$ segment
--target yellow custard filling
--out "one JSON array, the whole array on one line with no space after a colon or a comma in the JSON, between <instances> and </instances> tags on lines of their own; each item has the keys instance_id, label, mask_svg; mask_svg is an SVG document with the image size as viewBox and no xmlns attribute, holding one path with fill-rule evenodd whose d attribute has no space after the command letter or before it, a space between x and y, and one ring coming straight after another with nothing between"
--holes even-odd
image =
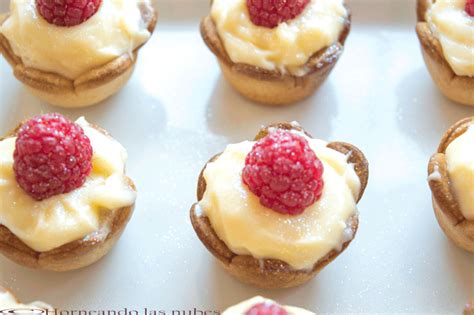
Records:
<instances>
[{"instance_id":1,"label":"yellow custard filling","mask_svg":"<svg viewBox=\"0 0 474 315\"><path fill-rule=\"evenodd\" d=\"M303 12L295 19L282 23L275 28L271 29L254 25L250 19L249 14L245 0L214 0L212 5L211 16L216 26L219 35L231 60L236 63L243 63L269 70L277 70L283 73L288 72L294 75L301 76L308 73L304 66L315 53L337 42L348 16L343 0L311 0Z\"/></svg>"},{"instance_id":2,"label":"yellow custard filling","mask_svg":"<svg viewBox=\"0 0 474 315\"><path fill-rule=\"evenodd\" d=\"M0 224L5 226L29 247L38 252L45 252L59 247L70 242L81 239L94 232L106 231L107 227L101 218L109 211L133 205L136 198L136 193L129 185L124 173L127 154L125 150L117 141L93 128L85 119L81 118L76 122L82 127L89 138L93 147L92 170L83 186L69 193L55 196L38 202L32 198L17 184L13 170L13 156L16 138L10 137L0 142Z\"/></svg>"},{"instance_id":3,"label":"yellow custard filling","mask_svg":"<svg viewBox=\"0 0 474 315\"><path fill-rule=\"evenodd\" d=\"M450 143L445 152L447 162L449 178L462 213L465 218L469 220L474 220L474 124L469 127L467 131Z\"/></svg>"},{"instance_id":4,"label":"yellow custard filling","mask_svg":"<svg viewBox=\"0 0 474 315\"><path fill-rule=\"evenodd\" d=\"M352 165L347 163L347 157L339 152L326 147L327 142L308 138L311 147L324 165L323 179L325 184L321 199L306 209L303 214L295 216L282 215L261 205L258 198L242 183L241 173L245 163L245 159L255 142L246 141L241 143L229 145L217 160L207 165L204 174L207 185L205 193L199 205L204 215L208 217L217 235L235 254L250 255L258 259L278 259L287 263L296 270L309 269L333 249L339 249L343 243L353 237L348 221L352 216L357 215L356 202L360 188L360 181Z\"/></svg>"},{"instance_id":5,"label":"yellow custard filling","mask_svg":"<svg viewBox=\"0 0 474 315\"><path fill-rule=\"evenodd\" d=\"M238 304L229 308L221 314L224 315L244 315L254 306L262 303L275 304L279 304L271 300L258 296ZM285 311L289 314L296 315L314 315L315 313L299 308L290 306L282 306Z\"/></svg>"},{"instance_id":6,"label":"yellow custard filling","mask_svg":"<svg viewBox=\"0 0 474 315\"><path fill-rule=\"evenodd\" d=\"M438 38L440 42L446 59L455 73L460 76L474 76L474 18L469 16L465 11L465 5L467 0L438 0L427 10L426 19L432 31Z\"/></svg>"},{"instance_id":7,"label":"yellow custard filling","mask_svg":"<svg viewBox=\"0 0 474 315\"><path fill-rule=\"evenodd\" d=\"M142 19L138 3L144 3L149 4L149 0L103 0L101 6L96 14L82 24L72 27L60 27L50 24L40 16L36 9L35 0L11 0L9 17L0 27L0 31L8 40L15 54L21 58L23 63L28 67L59 74L71 79L75 79L86 72L103 65L124 54L130 54L136 48L148 40L150 33Z\"/></svg>"}]
</instances>

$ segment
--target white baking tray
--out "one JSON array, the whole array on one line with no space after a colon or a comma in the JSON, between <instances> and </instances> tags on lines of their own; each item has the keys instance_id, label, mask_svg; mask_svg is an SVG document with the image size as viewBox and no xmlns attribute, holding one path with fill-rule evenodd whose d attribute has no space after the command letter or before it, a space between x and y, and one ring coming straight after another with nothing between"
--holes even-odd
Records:
<instances>
[{"instance_id":1,"label":"white baking tray","mask_svg":"<svg viewBox=\"0 0 474 315\"><path fill-rule=\"evenodd\" d=\"M4 59L0 60L0 133L4 134L25 118L42 113L58 111L74 118L82 115L110 131L129 151L128 173L137 183L139 191L136 212L122 238L112 252L100 262L83 270L61 274L24 269L0 257L0 283L11 288L25 300L41 299L63 309L110 310L138 310L143 314L144 308L167 311L178 310L192 312L179 315L194 315L193 310L220 310L258 294L323 313L447 313L460 314L464 304L474 295L474 256L457 248L446 239L434 217L426 175L427 163L444 131L457 120L474 114L474 109L454 104L442 97L432 82L422 60L415 32L415 0L352 0L353 26L344 55L328 80L314 97L292 107L276 108L255 105L238 96L223 79L213 56L202 42L198 30L199 19L206 14L208 1L161 1L158 30L141 53L136 71L131 81L118 95L95 107L79 110L63 110L49 106L32 97L14 78ZM297 120L315 136L323 139L348 141L357 145L365 152L370 162L370 179L368 189L360 205L360 228L356 239L346 251L308 284L295 289L272 291L259 290L235 281L220 268L195 235L188 218L189 208L195 200L196 181L200 170L209 157L222 150L227 143L252 138L261 125L282 120ZM0 0L4 8L8 1Z\"/></svg>"}]
</instances>

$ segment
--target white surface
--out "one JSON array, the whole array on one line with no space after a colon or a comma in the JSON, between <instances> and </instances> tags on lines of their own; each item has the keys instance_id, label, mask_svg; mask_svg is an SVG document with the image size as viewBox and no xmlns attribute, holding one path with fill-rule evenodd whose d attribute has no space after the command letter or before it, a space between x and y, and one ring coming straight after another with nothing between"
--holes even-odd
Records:
<instances>
[{"instance_id":1,"label":"white surface","mask_svg":"<svg viewBox=\"0 0 474 315\"><path fill-rule=\"evenodd\" d=\"M474 295L474 256L454 247L444 236L435 220L426 179L427 163L445 129L460 118L474 114L474 109L453 104L441 96L429 77L422 60L414 30L415 18L414 1L352 1L354 27L346 45L346 51L332 75L315 96L295 106L284 108L272 108L251 104L234 93L221 76L213 56L204 45L198 33L198 18L206 13L206 1L200 6L180 1L173 3L162 0L158 30L140 55L138 66L131 82L116 96L96 107L80 110L62 110L43 104L28 94L14 78L5 61L0 59L0 135L7 132L23 119L40 113L58 111L75 118L81 115L109 130L129 151L128 173L138 185L139 197L135 214L120 242L106 258L87 269L63 274L27 270L0 257L0 283L12 288L25 300L41 299L61 308L110 309L141 309L145 307L163 310L221 309L258 294L320 312L415 312L460 313L464 303ZM282 120L297 120L315 136L330 140L344 140L358 145L366 154L370 162L370 179L368 189L360 205L361 221L358 235L347 251L326 268L314 281L296 289L276 291L257 290L233 280L216 263L194 234L188 218L188 211L195 198L196 179L201 168L210 156L222 150L227 143L253 138L260 125Z\"/></svg>"}]
</instances>

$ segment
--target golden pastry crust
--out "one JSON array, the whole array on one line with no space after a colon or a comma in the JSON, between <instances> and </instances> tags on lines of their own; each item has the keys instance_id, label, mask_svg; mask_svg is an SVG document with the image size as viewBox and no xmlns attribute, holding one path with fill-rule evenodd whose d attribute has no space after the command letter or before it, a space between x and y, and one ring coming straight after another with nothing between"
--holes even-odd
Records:
<instances>
[{"instance_id":1,"label":"golden pastry crust","mask_svg":"<svg viewBox=\"0 0 474 315\"><path fill-rule=\"evenodd\" d=\"M350 224L353 234L353 238L345 242L340 249L334 249L316 263L311 270L306 271L302 270L294 270L286 263L280 260L274 259L267 259L259 260L251 256L245 255L239 255L232 252L222 240L220 240L207 217L199 215L197 208L199 203L195 203L191 208L190 213L191 220L193 227L199 238L206 247L218 260L227 272L241 281L262 288L270 289L283 288L288 288L298 286L308 281L318 274L322 269L344 251L355 236L359 223L357 214L350 218ZM342 153L350 155L348 161L355 164L355 171L360 179L361 185L358 202L363 195L368 181L369 172L367 160L361 151L353 145L341 142L333 142L328 144L329 147ZM271 125L262 129L255 138L255 141L263 137L267 134L270 127L288 130L298 130L307 133L301 128L288 123L281 123ZM199 202L202 198L206 189L206 182L203 175L206 165L199 176L197 188L197 198ZM208 163L215 161L221 154L217 154Z\"/></svg>"},{"instance_id":2,"label":"golden pastry crust","mask_svg":"<svg viewBox=\"0 0 474 315\"><path fill-rule=\"evenodd\" d=\"M0 51L12 67L15 77L23 83L32 94L49 103L56 106L72 108L79 107L87 107L98 103L118 92L127 82L133 72L138 55L138 51L145 43L135 49L132 55L125 54L115 59L104 65L83 74L74 80L69 79L61 75L26 67L19 56L15 55L8 40L4 35L0 33ZM155 28L157 21L157 10L152 6L141 3L140 8L142 18L147 24L148 31L152 34ZM8 15L0 17L0 25L5 21Z\"/></svg>"},{"instance_id":3,"label":"golden pastry crust","mask_svg":"<svg viewBox=\"0 0 474 315\"><path fill-rule=\"evenodd\" d=\"M135 204L110 211L106 217L101 218L104 230L94 232L79 240L71 242L53 250L45 252L37 252L24 243L5 226L0 224L0 253L18 264L31 268L62 272L79 269L90 265L99 260L107 254L119 239L134 211ZM6 137L0 139L0 141L7 138L15 136L22 125L21 123L17 128ZM126 177L129 187L136 191L135 185L131 179ZM110 137L109 133L100 127L93 125L95 129Z\"/></svg>"},{"instance_id":4,"label":"golden pastry crust","mask_svg":"<svg viewBox=\"0 0 474 315\"><path fill-rule=\"evenodd\" d=\"M431 30L425 19L426 12L434 0L417 0L417 10L418 22L416 28L417 33L421 46L424 59L431 76L443 94L450 99L456 102L466 105L474 106L474 77L462 76L456 75L444 56L441 44Z\"/></svg>"},{"instance_id":5,"label":"golden pastry crust","mask_svg":"<svg viewBox=\"0 0 474 315\"><path fill-rule=\"evenodd\" d=\"M465 219L460 209L459 204L451 188L447 164L445 154L446 149L451 142L461 135L464 134L470 125L474 124L474 117L468 117L451 126L444 135L439 145L438 152L431 157L428 167L428 174L439 173L441 179L429 179L429 185L432 192L433 207L438 221L445 234L458 246L470 252L474 252L474 221Z\"/></svg>"},{"instance_id":6,"label":"golden pastry crust","mask_svg":"<svg viewBox=\"0 0 474 315\"><path fill-rule=\"evenodd\" d=\"M312 94L325 80L342 54L345 41L350 31L351 23L351 15L349 14L338 41L332 45L315 53L310 59L305 66L310 70L306 75L300 77L289 74L282 74L277 71L271 71L246 64L232 62L218 34L216 26L214 22L210 16L205 17L201 22L200 28L202 37L205 43L217 58L223 74L232 86L245 97L257 102L270 105L287 105L304 99Z\"/></svg>"}]
</instances>

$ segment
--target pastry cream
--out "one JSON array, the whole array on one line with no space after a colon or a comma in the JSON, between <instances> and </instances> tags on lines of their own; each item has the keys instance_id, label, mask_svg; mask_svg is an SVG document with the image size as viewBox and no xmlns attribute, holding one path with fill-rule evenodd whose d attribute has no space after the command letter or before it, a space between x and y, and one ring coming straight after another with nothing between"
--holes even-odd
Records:
<instances>
[{"instance_id":1,"label":"pastry cream","mask_svg":"<svg viewBox=\"0 0 474 315\"><path fill-rule=\"evenodd\" d=\"M356 202L360 189L360 181L352 165L347 163L347 157L339 152L326 147L327 142L308 138L311 147L324 165L323 177L325 184L321 199L306 209L303 214L296 216L283 215L261 205L257 196L250 192L242 182L241 173L245 163L245 159L255 143L247 141L229 145L217 160L207 165L203 175L208 185L199 205L204 215L208 217L213 228L219 237L235 254L250 255L258 259L278 259L287 263L296 270L311 269L316 263L333 249L338 249L348 238L348 220L357 213Z\"/></svg>"},{"instance_id":2,"label":"pastry cream","mask_svg":"<svg viewBox=\"0 0 474 315\"><path fill-rule=\"evenodd\" d=\"M149 0L103 0L98 12L88 20L78 26L70 27L58 27L47 22L38 14L35 4L36 0L11 0L9 17L0 27L0 31L8 40L15 54L21 58L23 63L28 67L59 74L71 79L75 79L85 72L101 66L124 54L129 54L136 48L145 42L151 36L142 18L138 3L149 3Z\"/></svg>"},{"instance_id":3,"label":"pastry cream","mask_svg":"<svg viewBox=\"0 0 474 315\"><path fill-rule=\"evenodd\" d=\"M46 309L50 309L52 308L48 305L44 303L40 302L35 302L27 305L19 303L13 295L9 292L5 292L1 291L1 286L0 288L0 311L4 310L17 309L29 309L33 308Z\"/></svg>"},{"instance_id":4,"label":"pastry cream","mask_svg":"<svg viewBox=\"0 0 474 315\"><path fill-rule=\"evenodd\" d=\"M89 125L86 119L82 118L77 121L89 138L93 147L92 170L83 186L69 193L55 196L42 201L36 201L26 194L17 184L13 170L13 156L16 138L10 137L0 142L0 224L5 226L28 246L37 252L45 252L56 248L73 241L79 240L90 234L107 228L104 218L113 210L132 205L135 201L136 194L127 181L124 173L127 156L125 149L116 141L109 136L105 135Z\"/></svg>"},{"instance_id":5,"label":"pastry cream","mask_svg":"<svg viewBox=\"0 0 474 315\"><path fill-rule=\"evenodd\" d=\"M221 39L231 60L236 63L243 63L269 70L278 70L282 72L289 72L300 77L308 72L304 66L313 55L320 50L333 44L337 41L343 29L348 13L344 6L344 0L311 0L301 15L292 20L282 23L275 28L271 29L254 25L250 20L246 0L213 0L211 15Z\"/></svg>"},{"instance_id":6,"label":"pastry cream","mask_svg":"<svg viewBox=\"0 0 474 315\"><path fill-rule=\"evenodd\" d=\"M254 306L263 303L279 304L271 300L258 296L231 307L226 310L221 315L245 315L247 311L251 309ZM315 313L299 308L290 306L282 306L285 311L289 314L294 315L314 315Z\"/></svg>"},{"instance_id":7,"label":"pastry cream","mask_svg":"<svg viewBox=\"0 0 474 315\"><path fill-rule=\"evenodd\" d=\"M437 0L427 12L426 19L432 31L438 38L440 42L446 59L455 73L460 76L474 76L474 18L470 17L465 11L465 5L467 0Z\"/></svg>"},{"instance_id":8,"label":"pastry cream","mask_svg":"<svg viewBox=\"0 0 474 315\"><path fill-rule=\"evenodd\" d=\"M469 127L467 131L450 143L445 152L447 162L449 178L454 189L454 193L459 204L461 212L466 219L470 220L474 220L474 124Z\"/></svg>"}]
</instances>

